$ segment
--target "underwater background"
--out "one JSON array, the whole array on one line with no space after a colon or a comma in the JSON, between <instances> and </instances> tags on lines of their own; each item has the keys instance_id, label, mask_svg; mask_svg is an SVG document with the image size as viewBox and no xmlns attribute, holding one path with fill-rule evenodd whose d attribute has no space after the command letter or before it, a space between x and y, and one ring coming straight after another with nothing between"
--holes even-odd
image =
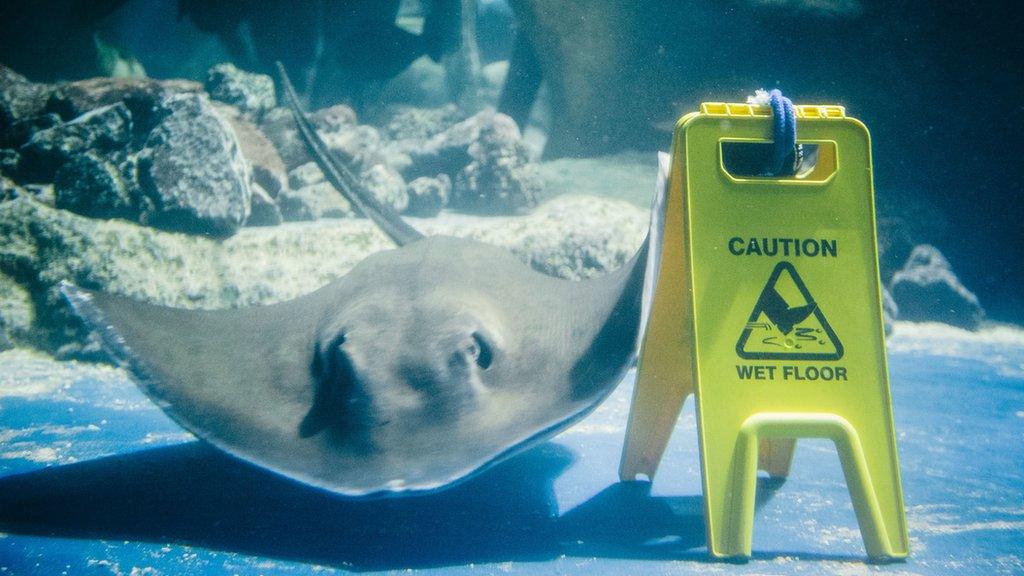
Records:
<instances>
[{"instance_id":1,"label":"underwater background","mask_svg":"<svg viewBox=\"0 0 1024 576\"><path fill-rule=\"evenodd\" d=\"M355 507L287 485L263 489L261 473L217 459L150 405L70 310L59 292L60 281L180 308L232 308L288 300L324 285L391 242L331 187L307 151L284 101L274 63L282 62L329 150L356 167L361 185L428 235L451 234L502 246L540 272L572 280L600 277L626 263L645 239L660 151L669 149L675 120L705 101L742 102L757 89L779 88L797 104L840 104L871 131L881 273L912 540L910 565L862 566L859 538L831 446L798 451L796 468L826 468L823 478L798 479L758 510L755 548L781 551L737 570L741 573L954 573L1022 573L1024 478L1020 465L1024 375L1024 206L1024 47L1024 11L999 3L851 0L509 0L8 0L0 4L0 495L0 568L9 573L269 573L317 570L440 569L551 572L713 571L703 563L699 496L670 500L668 494L700 494L692 414L680 421L683 439L653 497L613 484L632 376L593 418L436 503ZM354 534L341 518L274 542L296 511L281 501L252 517L264 498L279 498L359 518L387 535ZM196 502L215 509L234 482L247 483L225 518L167 512ZM197 482L174 467L198 465L215 483L192 491L167 484ZM139 486L169 473L160 499ZM634 535L616 525L624 510L636 511ZM787 506L812 507L791 526ZM509 539L482 517L513 527ZM419 542L440 533L436 547Z\"/></svg>"},{"instance_id":2,"label":"underwater background","mask_svg":"<svg viewBox=\"0 0 1024 576\"><path fill-rule=\"evenodd\" d=\"M1024 318L1021 217L1022 170L1019 155L1024 118L1021 85L1020 11L960 2L779 1L597 2L584 4L498 0L241 2L48 0L5 2L1 8L0 62L4 67L0 110L2 197L36 196L75 214L140 222L158 228L229 238L241 228L352 214L335 198L310 191L320 178L296 137L271 79L274 61L284 63L333 150L358 162L373 190L407 214L521 212L552 196L569 193L621 198L648 209L655 150L667 150L674 119L705 101L741 101L758 88L780 88L797 103L840 103L872 133L883 281L888 285L909 261L951 269L960 278L953 295L929 294L938 308L963 305L961 287L978 299L956 313L969 325L982 318L1020 323ZM156 152L147 142L174 128L151 126L172 109L158 101L178 94L197 94L214 109L178 102L173 117L192 127L216 116L230 120L242 157L216 157L219 164L237 164L218 173L193 170L217 206L155 181L138 163ZM2 272L35 295L39 264L12 264L8 253ZM26 339L60 348L51 318L37 318ZM126 105L80 129L61 128L85 112L120 101ZM925 318L914 297L890 286L907 319ZM201 144L196 133L164 146L170 155ZM602 170L615 181L572 182L572 178ZM15 313L8 312L5 331L24 341ZM138 102L152 113L149 119L133 117ZM931 245L935 251L910 257L918 245ZM631 184L620 180L630 174L647 175ZM83 80L111 75L135 80Z\"/></svg>"}]
</instances>

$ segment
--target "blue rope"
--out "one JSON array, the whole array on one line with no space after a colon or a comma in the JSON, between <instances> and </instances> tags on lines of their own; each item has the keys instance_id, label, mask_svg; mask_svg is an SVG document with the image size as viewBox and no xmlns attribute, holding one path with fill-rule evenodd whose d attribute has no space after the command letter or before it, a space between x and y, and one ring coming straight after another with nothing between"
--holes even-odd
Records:
<instances>
[{"instance_id":1,"label":"blue rope","mask_svg":"<svg viewBox=\"0 0 1024 576\"><path fill-rule=\"evenodd\" d=\"M792 154L796 154L796 118L795 107L790 99L782 95L781 90L773 89L769 94L769 104L772 110L773 124L773 140L774 144L772 160L768 176L778 176L791 170L793 166L785 166L786 159Z\"/></svg>"}]
</instances>

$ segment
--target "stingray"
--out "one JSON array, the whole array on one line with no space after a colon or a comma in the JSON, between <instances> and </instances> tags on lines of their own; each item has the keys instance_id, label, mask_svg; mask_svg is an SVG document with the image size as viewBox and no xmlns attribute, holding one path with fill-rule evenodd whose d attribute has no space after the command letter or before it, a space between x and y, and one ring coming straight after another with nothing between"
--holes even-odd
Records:
<instances>
[{"instance_id":1,"label":"stingray","mask_svg":"<svg viewBox=\"0 0 1024 576\"><path fill-rule=\"evenodd\" d=\"M225 310L186 310L159 306L116 295L63 285L67 300L142 390L178 424L223 452L298 481L347 496L368 497L419 493L449 487L558 433L587 415L614 389L635 356L641 320L647 241L621 269L596 279L573 281L543 275L499 247L453 237L425 237L362 188L348 165L330 153L301 109L282 69L282 86L302 136L329 181L399 246L367 257L343 276L308 295L277 304Z\"/></svg>"}]
</instances>

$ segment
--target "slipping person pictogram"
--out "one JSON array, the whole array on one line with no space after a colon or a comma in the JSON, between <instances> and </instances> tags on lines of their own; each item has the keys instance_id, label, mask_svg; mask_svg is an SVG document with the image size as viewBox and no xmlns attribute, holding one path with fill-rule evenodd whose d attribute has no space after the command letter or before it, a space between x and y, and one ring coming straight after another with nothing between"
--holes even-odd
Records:
<instances>
[{"instance_id":1,"label":"slipping person pictogram","mask_svg":"<svg viewBox=\"0 0 1024 576\"><path fill-rule=\"evenodd\" d=\"M839 360L843 354L842 344L791 262L782 261L777 265L763 289L736 346L736 351L740 358L755 360Z\"/></svg>"}]
</instances>

